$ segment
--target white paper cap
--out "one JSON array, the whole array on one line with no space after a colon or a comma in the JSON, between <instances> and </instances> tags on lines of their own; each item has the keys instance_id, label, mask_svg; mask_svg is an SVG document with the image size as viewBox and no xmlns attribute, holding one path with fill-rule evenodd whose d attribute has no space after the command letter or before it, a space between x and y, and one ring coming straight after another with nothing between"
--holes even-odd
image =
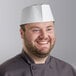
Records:
<instances>
[{"instance_id":1,"label":"white paper cap","mask_svg":"<svg viewBox=\"0 0 76 76\"><path fill-rule=\"evenodd\" d=\"M50 21L54 21L54 20L51 8L50 9L50 5L46 4L42 4L40 5L35 5L24 8L22 12L21 24L33 23L38 22L43 22Z\"/></svg>"}]
</instances>

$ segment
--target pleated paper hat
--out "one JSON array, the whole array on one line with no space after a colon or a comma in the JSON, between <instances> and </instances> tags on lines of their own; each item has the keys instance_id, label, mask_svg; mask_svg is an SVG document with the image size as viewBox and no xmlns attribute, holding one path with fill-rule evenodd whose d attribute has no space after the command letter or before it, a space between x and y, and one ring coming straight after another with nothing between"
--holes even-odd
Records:
<instances>
[{"instance_id":1,"label":"pleated paper hat","mask_svg":"<svg viewBox=\"0 0 76 76\"><path fill-rule=\"evenodd\" d=\"M41 22L54 21L54 20L51 8L49 4L41 4L39 5L35 5L29 6L23 9L22 13L21 24L33 23L37 22Z\"/></svg>"}]
</instances>

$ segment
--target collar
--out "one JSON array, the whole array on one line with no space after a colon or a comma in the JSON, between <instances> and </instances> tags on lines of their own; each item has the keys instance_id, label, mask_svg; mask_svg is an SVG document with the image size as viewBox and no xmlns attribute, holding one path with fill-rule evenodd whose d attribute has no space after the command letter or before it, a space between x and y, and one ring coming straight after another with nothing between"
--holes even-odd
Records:
<instances>
[{"instance_id":1,"label":"collar","mask_svg":"<svg viewBox=\"0 0 76 76\"><path fill-rule=\"evenodd\" d=\"M23 49L21 55L24 60L29 64L35 64L32 58L30 58L30 57ZM50 54L46 60L45 64L49 63L51 61L51 57Z\"/></svg>"}]
</instances>

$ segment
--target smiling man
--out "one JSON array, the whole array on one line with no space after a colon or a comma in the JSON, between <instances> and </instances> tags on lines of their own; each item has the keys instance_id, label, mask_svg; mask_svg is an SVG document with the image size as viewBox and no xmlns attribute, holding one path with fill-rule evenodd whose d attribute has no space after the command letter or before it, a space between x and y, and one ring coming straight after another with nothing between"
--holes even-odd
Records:
<instances>
[{"instance_id":1,"label":"smiling man","mask_svg":"<svg viewBox=\"0 0 76 76\"><path fill-rule=\"evenodd\" d=\"M51 52L55 44L56 40L54 29L54 24L55 20L54 20L52 12L50 6L47 4L43 4L39 5L34 5L27 7L23 9L21 22L20 29L20 33L23 43L23 48L22 53L11 59L7 61L0 66L0 76L76 76L76 72L73 68L72 66L65 62L54 57L50 56L50 52Z\"/></svg>"},{"instance_id":2,"label":"smiling man","mask_svg":"<svg viewBox=\"0 0 76 76\"><path fill-rule=\"evenodd\" d=\"M55 39L54 28L54 23L51 21L47 21L49 22L41 22L31 23L24 25L20 26L23 27L25 29L24 32L22 28L20 29L22 40L23 38L24 46L24 50L30 57L31 55L32 60L33 58L35 63L41 63L39 64L44 63L45 63L46 59L50 53L50 52L52 49L55 43ZM38 60L37 62L37 59L40 59L40 61Z\"/></svg>"}]
</instances>

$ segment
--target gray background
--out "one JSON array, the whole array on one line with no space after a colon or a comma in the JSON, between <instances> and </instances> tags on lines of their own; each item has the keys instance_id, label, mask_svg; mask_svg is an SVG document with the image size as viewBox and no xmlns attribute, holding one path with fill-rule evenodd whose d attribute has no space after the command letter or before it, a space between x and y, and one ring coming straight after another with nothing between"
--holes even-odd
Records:
<instances>
[{"instance_id":1,"label":"gray background","mask_svg":"<svg viewBox=\"0 0 76 76\"><path fill-rule=\"evenodd\" d=\"M75 35L76 31L76 7L75 9L76 5L76 0L0 0L0 64L21 52L22 48L22 42L20 37L19 28L20 20L21 16L21 12L23 8L29 5L41 3L50 3L51 6L53 11L54 16L56 21L55 22L55 30L57 39L56 44L54 48L51 53L51 55L52 55L65 61L71 64L75 67L76 65L76 33Z\"/></svg>"}]
</instances>

